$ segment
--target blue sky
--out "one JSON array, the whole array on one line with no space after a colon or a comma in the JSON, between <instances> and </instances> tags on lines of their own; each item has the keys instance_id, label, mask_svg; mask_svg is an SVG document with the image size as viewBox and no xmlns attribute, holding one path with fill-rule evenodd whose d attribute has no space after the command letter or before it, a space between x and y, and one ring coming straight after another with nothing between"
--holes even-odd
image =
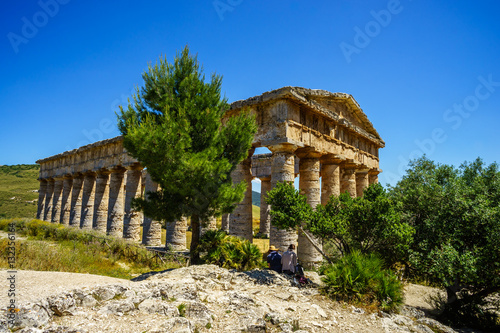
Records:
<instances>
[{"instance_id":1,"label":"blue sky","mask_svg":"<svg viewBox=\"0 0 500 333\"><path fill-rule=\"evenodd\" d=\"M178 1L119 1L42 0L38 1L2 1L0 5L0 112L2 124L0 135L0 164L34 163L38 159L117 135L115 111L131 94L134 87L142 84L141 73L162 54L171 59L187 43L203 65L207 75L213 72L223 75L223 89L230 102L251 97L284 86L297 86L353 94L386 143L386 148L380 150L381 182L395 184L405 170L407 161L425 153L434 161L456 165L481 157L488 163L500 160L499 138L500 108L500 3L496 1L425 1L421 0L359 1L260 1L256 0Z\"/></svg>"}]
</instances>

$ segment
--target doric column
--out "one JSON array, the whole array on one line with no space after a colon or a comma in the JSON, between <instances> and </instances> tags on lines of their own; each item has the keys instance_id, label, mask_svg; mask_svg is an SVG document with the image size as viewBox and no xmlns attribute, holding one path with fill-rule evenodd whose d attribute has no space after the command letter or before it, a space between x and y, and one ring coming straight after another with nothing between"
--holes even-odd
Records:
<instances>
[{"instance_id":1,"label":"doric column","mask_svg":"<svg viewBox=\"0 0 500 333\"><path fill-rule=\"evenodd\" d=\"M211 217L206 221L200 221L200 237L203 236L204 233L209 230L215 230L217 229L216 222L216 217Z\"/></svg>"},{"instance_id":2,"label":"doric column","mask_svg":"<svg viewBox=\"0 0 500 333\"><path fill-rule=\"evenodd\" d=\"M94 213L95 191L96 173L90 172L85 174L82 194L82 201L81 222L80 227L83 229L92 229L93 225Z\"/></svg>"},{"instance_id":3,"label":"doric column","mask_svg":"<svg viewBox=\"0 0 500 333\"><path fill-rule=\"evenodd\" d=\"M74 176L71 197L71 212L69 224L71 226L80 227L81 217L82 201L83 175L78 174Z\"/></svg>"},{"instance_id":4,"label":"doric column","mask_svg":"<svg viewBox=\"0 0 500 333\"><path fill-rule=\"evenodd\" d=\"M347 160L342 163L343 171L342 179L341 184L341 193L346 192L346 190L353 199L357 196L356 187L356 169L358 165L352 160Z\"/></svg>"},{"instance_id":5,"label":"doric column","mask_svg":"<svg viewBox=\"0 0 500 333\"><path fill-rule=\"evenodd\" d=\"M73 184L73 178L69 175L68 175L64 177L63 182L62 196L61 205L61 213L60 224L68 226L69 224L71 213L71 195Z\"/></svg>"},{"instance_id":6,"label":"doric column","mask_svg":"<svg viewBox=\"0 0 500 333\"><path fill-rule=\"evenodd\" d=\"M340 174L340 164L345 158L339 155L326 155L321 157L320 161L321 161L321 202L322 205L326 205L330 197L333 195L337 197L340 195L340 181L341 183Z\"/></svg>"},{"instance_id":7,"label":"doric column","mask_svg":"<svg viewBox=\"0 0 500 333\"><path fill-rule=\"evenodd\" d=\"M230 218L230 214L223 214L221 220L221 230L226 231L224 232L229 233L229 226Z\"/></svg>"},{"instance_id":8,"label":"doric column","mask_svg":"<svg viewBox=\"0 0 500 333\"><path fill-rule=\"evenodd\" d=\"M260 227L259 231L261 235L265 235L268 239L270 235L270 228L271 226L270 221L271 219L270 214L270 210L271 206L266 202L267 197L267 193L271 188L271 177L261 177L261 185L260 208Z\"/></svg>"},{"instance_id":9,"label":"doric column","mask_svg":"<svg viewBox=\"0 0 500 333\"><path fill-rule=\"evenodd\" d=\"M132 167L127 170L125 193L125 207L124 224L123 237L135 241L140 241L140 227L142 220L142 213L132 209L132 199L136 198L141 196L141 190L142 186L141 182L142 176L142 167L137 165Z\"/></svg>"},{"instance_id":10,"label":"doric column","mask_svg":"<svg viewBox=\"0 0 500 333\"><path fill-rule=\"evenodd\" d=\"M357 197L359 197L363 196L363 192L368 186L368 170L358 170L356 173L356 193Z\"/></svg>"},{"instance_id":11,"label":"doric column","mask_svg":"<svg viewBox=\"0 0 500 333\"><path fill-rule=\"evenodd\" d=\"M94 206L95 212L93 227L93 229L106 234L108 215L109 193L109 185L110 171L106 169L102 169L97 172Z\"/></svg>"},{"instance_id":12,"label":"doric column","mask_svg":"<svg viewBox=\"0 0 500 333\"><path fill-rule=\"evenodd\" d=\"M320 162L319 160L320 154L306 149L301 149L296 152L299 159L299 187L301 194L305 194L307 202L314 210L321 200L320 183ZM317 265L322 261L322 256L314 247L303 233L299 231L298 240L298 248L297 250L298 258L304 267L308 268L312 268ZM321 243L318 239L314 238L317 246L321 246Z\"/></svg>"},{"instance_id":13,"label":"doric column","mask_svg":"<svg viewBox=\"0 0 500 333\"><path fill-rule=\"evenodd\" d=\"M43 179L39 179L40 184L39 191L38 206L36 218L39 219L44 219L45 207L45 202L47 187L47 180Z\"/></svg>"},{"instance_id":14,"label":"doric column","mask_svg":"<svg viewBox=\"0 0 500 333\"><path fill-rule=\"evenodd\" d=\"M373 169L369 170L368 174L369 178L369 184L377 184L378 182L378 175L381 171L381 170L377 168L378 169Z\"/></svg>"},{"instance_id":15,"label":"doric column","mask_svg":"<svg viewBox=\"0 0 500 333\"><path fill-rule=\"evenodd\" d=\"M124 182L125 168L117 168L112 171L110 178L109 199L108 208L109 213L108 216L107 230L107 234L114 237L123 238L124 205Z\"/></svg>"},{"instance_id":16,"label":"doric column","mask_svg":"<svg viewBox=\"0 0 500 333\"><path fill-rule=\"evenodd\" d=\"M45 209L44 216L43 220L49 222L52 220L53 195L55 182L54 179L50 178L51 179L47 179L47 184L45 200Z\"/></svg>"},{"instance_id":17,"label":"doric column","mask_svg":"<svg viewBox=\"0 0 500 333\"><path fill-rule=\"evenodd\" d=\"M254 149L253 148L249 150L248 156L245 160L241 162L231 174L231 176L233 183L245 182L247 186L244 198L236 207L230 216L229 230L229 234L243 238L252 242L253 238L252 221L252 187L251 183L252 179L251 168L251 157L253 154Z\"/></svg>"},{"instance_id":18,"label":"doric column","mask_svg":"<svg viewBox=\"0 0 500 333\"><path fill-rule=\"evenodd\" d=\"M63 178L55 178L54 181L54 187L52 203L52 213L51 222L55 223L59 223L60 221L61 212L62 196L63 182Z\"/></svg>"},{"instance_id":19,"label":"doric column","mask_svg":"<svg viewBox=\"0 0 500 333\"><path fill-rule=\"evenodd\" d=\"M278 182L293 182L295 177L295 167L294 151L296 150L297 146L290 144L278 144L267 147L273 152L271 159L271 188L274 188ZM273 245L282 251L286 251L290 244L296 244L298 236L296 231L284 230L278 229L274 226L271 226L270 235L270 245Z\"/></svg>"},{"instance_id":20,"label":"doric column","mask_svg":"<svg viewBox=\"0 0 500 333\"><path fill-rule=\"evenodd\" d=\"M142 244L149 246L161 246L161 222L153 220L150 217L144 216L143 229ZM158 189L158 184L152 181L150 176L146 171L145 180L145 197L147 200L148 192L156 192Z\"/></svg>"},{"instance_id":21,"label":"doric column","mask_svg":"<svg viewBox=\"0 0 500 333\"><path fill-rule=\"evenodd\" d=\"M168 250L179 251L186 250L186 240L187 222L187 218L183 217L180 220L168 223L166 223L166 249Z\"/></svg>"}]
</instances>

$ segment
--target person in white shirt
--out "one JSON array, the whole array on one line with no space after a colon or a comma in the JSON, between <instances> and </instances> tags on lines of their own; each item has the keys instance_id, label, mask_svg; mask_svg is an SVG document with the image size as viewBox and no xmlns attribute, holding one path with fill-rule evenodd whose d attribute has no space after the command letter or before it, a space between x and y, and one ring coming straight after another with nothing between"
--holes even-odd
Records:
<instances>
[{"instance_id":1,"label":"person in white shirt","mask_svg":"<svg viewBox=\"0 0 500 333\"><path fill-rule=\"evenodd\" d=\"M295 249L295 245L291 244L286 252L284 252L281 259L282 267L282 272L289 275L293 275L295 272L295 268L297 264L297 255L294 251Z\"/></svg>"}]
</instances>

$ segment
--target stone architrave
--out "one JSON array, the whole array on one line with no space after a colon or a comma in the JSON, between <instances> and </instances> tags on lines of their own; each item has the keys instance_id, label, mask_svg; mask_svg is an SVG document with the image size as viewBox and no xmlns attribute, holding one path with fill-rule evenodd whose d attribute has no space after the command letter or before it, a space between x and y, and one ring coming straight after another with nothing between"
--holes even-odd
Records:
<instances>
[{"instance_id":1,"label":"stone architrave","mask_svg":"<svg viewBox=\"0 0 500 333\"><path fill-rule=\"evenodd\" d=\"M299 162L299 191L306 196L307 203L314 209L321 203L320 179L320 154L316 152L312 152L308 150L298 150L297 154L300 159ZM318 265L322 260L322 256L314 247L303 233L299 231L298 238L298 247L297 252L298 258L304 267L308 268L312 268ZM317 238L313 238L317 246L321 248L321 243Z\"/></svg>"},{"instance_id":2,"label":"stone architrave","mask_svg":"<svg viewBox=\"0 0 500 333\"><path fill-rule=\"evenodd\" d=\"M221 220L221 230L225 231L226 233L230 233L229 232L230 214L223 214Z\"/></svg>"},{"instance_id":3,"label":"stone architrave","mask_svg":"<svg viewBox=\"0 0 500 333\"><path fill-rule=\"evenodd\" d=\"M125 193L125 210L124 221L123 238L139 242L141 236L140 233L140 227L143 216L141 212L132 209L132 199L136 198L141 196L141 192L142 186L141 182L142 178L142 167L135 165L127 170Z\"/></svg>"},{"instance_id":4,"label":"stone architrave","mask_svg":"<svg viewBox=\"0 0 500 333\"><path fill-rule=\"evenodd\" d=\"M83 175L79 174L76 174L73 179L73 184L71 194L71 209L69 225L71 226L80 227L81 217L82 199L83 179Z\"/></svg>"},{"instance_id":5,"label":"stone architrave","mask_svg":"<svg viewBox=\"0 0 500 333\"><path fill-rule=\"evenodd\" d=\"M271 188L274 188L278 182L293 182L295 177L295 162L294 153L297 148L297 145L287 144L277 144L268 146L273 154L271 158ZM285 252L290 244L297 244L298 235L296 231L293 231L277 229L275 226L271 226L270 233L270 244L276 247L281 251Z\"/></svg>"},{"instance_id":6,"label":"stone architrave","mask_svg":"<svg viewBox=\"0 0 500 333\"><path fill-rule=\"evenodd\" d=\"M320 161L321 161L321 202L322 205L326 205L329 199L333 195L337 197L341 194L340 187L341 180L340 177L340 163L346 159L342 156L336 155L326 155L321 157Z\"/></svg>"},{"instance_id":7,"label":"stone architrave","mask_svg":"<svg viewBox=\"0 0 500 333\"><path fill-rule=\"evenodd\" d=\"M50 222L52 218L52 214L53 208L52 210L53 204L53 195L55 183L54 178L53 180L52 178L47 180L46 194L45 199L45 209L44 216L43 220L49 222Z\"/></svg>"},{"instance_id":8,"label":"stone architrave","mask_svg":"<svg viewBox=\"0 0 500 333\"><path fill-rule=\"evenodd\" d=\"M63 184L61 204L61 217L59 222L60 224L68 226L69 224L71 212L71 195L73 184L73 177L66 175L63 180Z\"/></svg>"},{"instance_id":9,"label":"stone architrave","mask_svg":"<svg viewBox=\"0 0 500 333\"><path fill-rule=\"evenodd\" d=\"M342 179L341 184L341 193L342 193L347 191L352 198L354 198L357 196L356 183L356 169L359 165L352 160L347 160L342 163L343 171Z\"/></svg>"},{"instance_id":10,"label":"stone architrave","mask_svg":"<svg viewBox=\"0 0 500 333\"><path fill-rule=\"evenodd\" d=\"M81 229L92 229L93 225L94 217L94 210L96 177L96 173L92 172L88 172L84 177L84 181L82 193L82 198L81 223L80 225Z\"/></svg>"},{"instance_id":11,"label":"stone architrave","mask_svg":"<svg viewBox=\"0 0 500 333\"><path fill-rule=\"evenodd\" d=\"M269 239L271 226L270 222L271 220L270 213L271 205L267 204L266 200L267 198L267 194L271 189L271 177L260 177L261 185L260 208L260 220L259 233Z\"/></svg>"},{"instance_id":12,"label":"stone architrave","mask_svg":"<svg viewBox=\"0 0 500 333\"><path fill-rule=\"evenodd\" d=\"M372 169L368 172L369 178L369 185L374 184L378 184L378 174L382 171L379 169Z\"/></svg>"},{"instance_id":13,"label":"stone architrave","mask_svg":"<svg viewBox=\"0 0 500 333\"><path fill-rule=\"evenodd\" d=\"M125 185L124 174L125 176L125 168L117 168L112 171L110 178L108 211L107 234L114 237L119 238L123 238L124 205L125 203L125 193L124 189Z\"/></svg>"},{"instance_id":14,"label":"stone architrave","mask_svg":"<svg viewBox=\"0 0 500 333\"><path fill-rule=\"evenodd\" d=\"M186 250L186 240L187 222L187 218L184 217L179 220L172 222L166 224L166 249L176 251L182 251Z\"/></svg>"},{"instance_id":15,"label":"stone architrave","mask_svg":"<svg viewBox=\"0 0 500 333\"><path fill-rule=\"evenodd\" d=\"M161 235L162 231L160 222L152 219L150 217L144 216L143 227L142 245L158 247L161 246ZM154 192L158 191L158 184L152 180L150 175L146 172L144 179L145 187L145 197L147 200L148 192Z\"/></svg>"},{"instance_id":16,"label":"stone architrave","mask_svg":"<svg viewBox=\"0 0 500 333\"><path fill-rule=\"evenodd\" d=\"M369 184L368 179L368 170L358 170L356 173L356 193L357 197L359 197L363 196L363 191L367 188Z\"/></svg>"},{"instance_id":17,"label":"stone architrave","mask_svg":"<svg viewBox=\"0 0 500 333\"><path fill-rule=\"evenodd\" d=\"M52 213L51 222L55 223L59 223L60 221L61 212L62 198L63 182L63 178L55 178L54 181L53 201Z\"/></svg>"},{"instance_id":18,"label":"stone architrave","mask_svg":"<svg viewBox=\"0 0 500 333\"><path fill-rule=\"evenodd\" d=\"M103 169L98 171L96 181L95 198L94 202L95 210L93 229L106 234L108 215L109 193L109 183L110 173L107 169Z\"/></svg>"},{"instance_id":19,"label":"stone architrave","mask_svg":"<svg viewBox=\"0 0 500 333\"><path fill-rule=\"evenodd\" d=\"M244 198L236 207L230 215L229 234L243 238L252 242L253 238L252 217L252 187L251 180L252 182L251 165L251 157L255 149L251 148L247 158L238 165L231 175L233 183L238 183L242 181L246 182L247 186Z\"/></svg>"},{"instance_id":20,"label":"stone architrave","mask_svg":"<svg viewBox=\"0 0 500 333\"><path fill-rule=\"evenodd\" d=\"M38 207L37 212L36 218L39 219L44 219L45 204L45 200L47 188L47 180L43 179L39 179L40 186L39 189Z\"/></svg>"}]
</instances>

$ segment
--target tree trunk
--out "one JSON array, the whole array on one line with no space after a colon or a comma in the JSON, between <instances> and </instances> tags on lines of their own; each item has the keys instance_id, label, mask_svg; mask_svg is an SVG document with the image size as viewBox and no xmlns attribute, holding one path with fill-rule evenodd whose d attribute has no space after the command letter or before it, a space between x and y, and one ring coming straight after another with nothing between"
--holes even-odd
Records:
<instances>
[{"instance_id":1,"label":"tree trunk","mask_svg":"<svg viewBox=\"0 0 500 333\"><path fill-rule=\"evenodd\" d=\"M306 238L317 251L331 264L333 264L332 260L319 248L313 239L302 227L303 226L299 226L300 231L306 236Z\"/></svg>"},{"instance_id":2,"label":"tree trunk","mask_svg":"<svg viewBox=\"0 0 500 333\"><path fill-rule=\"evenodd\" d=\"M459 282L458 278L456 278L453 285L449 286L446 287L447 297L447 304L450 304L454 302L458 299L457 294L457 293L460 289Z\"/></svg>"},{"instance_id":3,"label":"tree trunk","mask_svg":"<svg viewBox=\"0 0 500 333\"><path fill-rule=\"evenodd\" d=\"M196 250L200 240L200 222L199 217L196 213L191 216L191 229L192 235L190 249L190 258L191 264L198 264L200 260L199 254Z\"/></svg>"}]
</instances>

